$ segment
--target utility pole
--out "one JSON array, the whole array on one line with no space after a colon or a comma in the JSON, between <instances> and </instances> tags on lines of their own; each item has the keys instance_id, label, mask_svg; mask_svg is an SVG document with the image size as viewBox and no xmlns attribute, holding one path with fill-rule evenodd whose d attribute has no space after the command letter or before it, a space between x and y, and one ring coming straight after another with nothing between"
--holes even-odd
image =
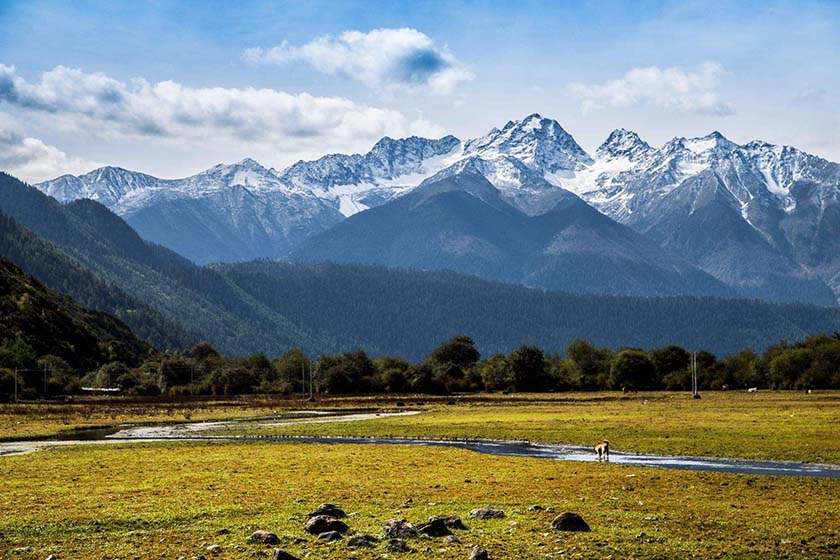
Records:
<instances>
[{"instance_id":1,"label":"utility pole","mask_svg":"<svg viewBox=\"0 0 840 560\"><path fill-rule=\"evenodd\" d=\"M305 364L303 363L301 364L302 378L302 397L305 401L306 397L306 381Z\"/></svg>"},{"instance_id":2,"label":"utility pole","mask_svg":"<svg viewBox=\"0 0 840 560\"><path fill-rule=\"evenodd\" d=\"M692 394L693 398L700 398L698 392L698 384L697 377L698 371L697 362L697 353L692 351L691 358L692 387Z\"/></svg>"},{"instance_id":3,"label":"utility pole","mask_svg":"<svg viewBox=\"0 0 840 560\"><path fill-rule=\"evenodd\" d=\"M313 379L313 375L312 366L310 362L309 367L309 381L310 395L310 399L314 400L314 393L313 386L314 384Z\"/></svg>"}]
</instances>

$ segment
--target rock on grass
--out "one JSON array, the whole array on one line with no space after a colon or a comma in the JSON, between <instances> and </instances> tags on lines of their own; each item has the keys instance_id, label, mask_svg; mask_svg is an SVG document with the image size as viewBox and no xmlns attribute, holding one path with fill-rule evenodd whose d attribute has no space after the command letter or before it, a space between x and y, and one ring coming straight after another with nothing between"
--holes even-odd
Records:
<instances>
[{"instance_id":1,"label":"rock on grass","mask_svg":"<svg viewBox=\"0 0 840 560\"><path fill-rule=\"evenodd\" d=\"M305 531L314 535L318 535L325 532L336 531L343 534L349 530L349 526L342 521L331 516L323 515L319 515L311 518L305 523Z\"/></svg>"},{"instance_id":2,"label":"rock on grass","mask_svg":"<svg viewBox=\"0 0 840 560\"><path fill-rule=\"evenodd\" d=\"M279 537L275 534L265 530L256 530L246 540L247 543L254 544L260 544L275 545L280 543Z\"/></svg>"},{"instance_id":3,"label":"rock on grass","mask_svg":"<svg viewBox=\"0 0 840 560\"><path fill-rule=\"evenodd\" d=\"M471 510L470 514L469 514L471 518L482 519L496 519L503 518L506 516L502 510L492 507L483 507Z\"/></svg>"},{"instance_id":4,"label":"rock on grass","mask_svg":"<svg viewBox=\"0 0 840 560\"><path fill-rule=\"evenodd\" d=\"M279 549L273 549L272 560L300 560L299 558L283 550Z\"/></svg>"},{"instance_id":5,"label":"rock on grass","mask_svg":"<svg viewBox=\"0 0 840 560\"><path fill-rule=\"evenodd\" d=\"M411 538L415 537L419 534L412 524L405 519L397 520L399 519L389 519L383 529L386 537L395 538Z\"/></svg>"},{"instance_id":6,"label":"rock on grass","mask_svg":"<svg viewBox=\"0 0 840 560\"><path fill-rule=\"evenodd\" d=\"M555 530L568 531L587 532L591 530L589 526L579 514L571 512L564 512L556 517L552 522L552 526Z\"/></svg>"},{"instance_id":7,"label":"rock on grass","mask_svg":"<svg viewBox=\"0 0 840 560\"><path fill-rule=\"evenodd\" d=\"M479 546L475 546L470 553L469 560L489 560L489 556L487 552L483 547Z\"/></svg>"},{"instance_id":8,"label":"rock on grass","mask_svg":"<svg viewBox=\"0 0 840 560\"><path fill-rule=\"evenodd\" d=\"M378 539L370 535L364 534L356 534L348 539L347 544L348 547L358 547L367 548L372 547L374 543L378 542Z\"/></svg>"},{"instance_id":9,"label":"rock on grass","mask_svg":"<svg viewBox=\"0 0 840 560\"><path fill-rule=\"evenodd\" d=\"M325 503L320 505L314 510L306 515L310 518L316 516L325 515L330 516L339 519L346 517L346 513L340 508L337 505L329 503Z\"/></svg>"}]
</instances>

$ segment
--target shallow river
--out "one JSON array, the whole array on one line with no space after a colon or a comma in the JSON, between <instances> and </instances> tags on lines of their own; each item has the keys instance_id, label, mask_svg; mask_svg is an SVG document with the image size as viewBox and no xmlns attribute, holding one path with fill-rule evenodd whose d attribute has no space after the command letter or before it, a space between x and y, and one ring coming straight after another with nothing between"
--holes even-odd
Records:
<instances>
[{"instance_id":1,"label":"shallow river","mask_svg":"<svg viewBox=\"0 0 840 560\"><path fill-rule=\"evenodd\" d=\"M283 436L253 436L214 434L213 430L237 425L233 422L201 422L145 426L136 426L75 432L42 441L0 442L0 456L33 452L50 447L102 442L203 441L270 441L294 443L400 445L451 447L492 455L526 457L587 462L595 462L597 458L591 448L582 446L538 444L521 441L499 440L466 440L419 438L379 437ZM840 465L829 465L780 461L743 460L636 454L611 450L610 461L618 464L684 470L756 475L798 476L840 479ZM415 411L386 414L367 413L351 414L338 414L320 413L311 418L272 420L256 425L268 427L285 425L368 420L396 415L420 414Z\"/></svg>"}]
</instances>

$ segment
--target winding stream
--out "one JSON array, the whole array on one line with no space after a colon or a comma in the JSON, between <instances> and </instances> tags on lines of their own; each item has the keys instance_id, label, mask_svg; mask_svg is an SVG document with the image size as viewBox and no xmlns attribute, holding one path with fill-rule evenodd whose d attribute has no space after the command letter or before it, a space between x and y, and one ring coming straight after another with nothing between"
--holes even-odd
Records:
<instances>
[{"instance_id":1,"label":"winding stream","mask_svg":"<svg viewBox=\"0 0 840 560\"><path fill-rule=\"evenodd\" d=\"M0 456L28 453L52 447L107 442L115 443L136 442L185 441L269 441L293 443L389 445L404 445L458 448L491 455L538 458L557 460L593 462L598 461L591 448L583 446L538 444L525 441L472 439L445 439L398 437L296 436L275 436L212 434L213 430L235 425L237 421L201 422L144 426L131 426L75 432L40 441L0 442ZM830 465L781 461L725 459L641 454L611 451L610 458L612 463L627 465L682 470L754 475L795 476L840 479L840 465ZM258 426L270 427L286 425L369 420L391 416L419 414L419 411L393 413L320 413L293 419L268 419Z\"/></svg>"}]
</instances>

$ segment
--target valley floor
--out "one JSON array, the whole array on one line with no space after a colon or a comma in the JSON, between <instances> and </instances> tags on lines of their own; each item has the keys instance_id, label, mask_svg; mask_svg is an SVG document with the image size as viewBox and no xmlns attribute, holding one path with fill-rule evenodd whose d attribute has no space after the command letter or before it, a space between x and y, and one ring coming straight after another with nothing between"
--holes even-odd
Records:
<instances>
[{"instance_id":1,"label":"valley floor","mask_svg":"<svg viewBox=\"0 0 840 560\"><path fill-rule=\"evenodd\" d=\"M458 514L469 528L455 532L462 543L446 543L441 539L409 539L408 544L425 558L467 558L472 544L484 545L492 558L833 558L840 554L840 480L669 471L615 464L571 463L530 458L487 456L456 448L256 442L127 443L58 447L25 455L0 457L0 557L21 559L66 558L268 558L271 547L246 543L247 535L259 528L279 534L282 548L299 557L333 559L414 556L386 551L382 542L369 549L348 549L345 539L329 545L303 532L306 514L322 502L335 502L349 512L350 531L380 536L388 518L406 518L417 524L436 514ZM590 444L608 436L616 448L630 451L839 462L840 393L732 393L705 394L698 401L681 394L581 394L493 396L434 399L423 397L404 398L400 408L393 399L335 398L316 406L424 410L418 414L346 422L273 426L271 433L414 435L453 437L487 437ZM113 403L106 405L6 405L0 411L4 436L48 433L81 425L167 420L200 420L269 415L282 408L300 407L300 400L237 399L179 405ZM580 513L592 528L592 533L562 533L551 530L553 516L567 510ZM505 519L483 521L467 517L471 509L488 505L504 509ZM258 421L232 423L236 433L255 433ZM556 513L528 510L533 504L554 508ZM221 546L217 556L206 551L212 544Z\"/></svg>"}]
</instances>

